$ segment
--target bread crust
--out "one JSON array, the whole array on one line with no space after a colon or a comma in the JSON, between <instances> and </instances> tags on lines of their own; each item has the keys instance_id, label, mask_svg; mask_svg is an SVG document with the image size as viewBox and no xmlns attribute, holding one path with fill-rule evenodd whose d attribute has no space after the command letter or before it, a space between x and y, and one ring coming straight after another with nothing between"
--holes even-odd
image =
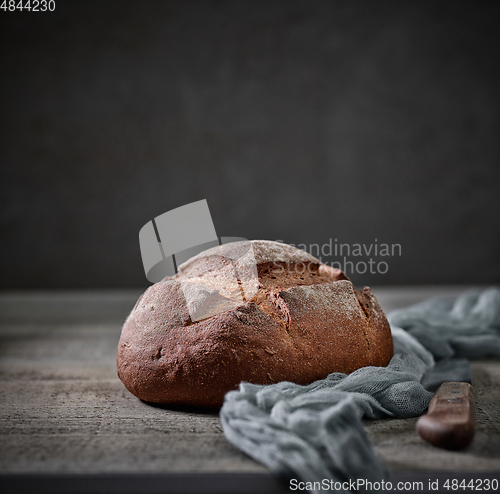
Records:
<instances>
[{"instance_id":1,"label":"bread crust","mask_svg":"<svg viewBox=\"0 0 500 494\"><path fill-rule=\"evenodd\" d=\"M181 266L179 275L150 286L140 298L124 324L117 352L118 375L128 390L140 399L150 402L221 407L225 393L236 388L243 381L259 384L268 384L284 381L308 384L333 372L349 373L363 366L386 366L394 353L390 325L369 287L357 291L342 271L328 267L312 256L291 246L269 241L252 241L258 275L258 291L252 298L226 311L192 323L182 288L182 282L191 278L213 276L219 286L226 277L216 253L194 257ZM296 269L302 263L307 269Z\"/></svg>"}]
</instances>

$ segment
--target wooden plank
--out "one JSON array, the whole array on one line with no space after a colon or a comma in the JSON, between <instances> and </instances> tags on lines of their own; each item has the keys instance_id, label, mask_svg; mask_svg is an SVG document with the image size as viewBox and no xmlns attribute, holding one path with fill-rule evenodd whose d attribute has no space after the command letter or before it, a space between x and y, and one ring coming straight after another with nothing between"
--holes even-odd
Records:
<instances>
[{"instance_id":1,"label":"wooden plank","mask_svg":"<svg viewBox=\"0 0 500 494\"><path fill-rule=\"evenodd\" d=\"M264 475L268 470L225 441L217 413L179 407L155 407L139 401L127 391L116 376L115 353L122 323L140 294L136 291L103 292L15 293L0 293L0 474L69 474L156 473L187 474L191 472L204 472L208 475L241 473ZM379 420L366 425L377 452L392 470L425 470L487 471L500 470L500 398L497 384L500 380L500 363L492 361L473 362L477 403L477 430L475 440L466 451L456 453L439 450L421 440L415 432L415 420ZM446 288L397 288L374 289L384 306L392 308L424 298L426 294L449 293Z\"/></svg>"}]
</instances>

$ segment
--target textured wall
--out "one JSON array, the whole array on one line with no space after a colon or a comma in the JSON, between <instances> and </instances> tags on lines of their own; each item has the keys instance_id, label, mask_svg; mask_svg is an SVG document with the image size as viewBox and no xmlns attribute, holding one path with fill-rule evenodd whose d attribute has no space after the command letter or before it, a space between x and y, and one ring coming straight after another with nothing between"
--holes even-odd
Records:
<instances>
[{"instance_id":1,"label":"textured wall","mask_svg":"<svg viewBox=\"0 0 500 494\"><path fill-rule=\"evenodd\" d=\"M150 218L187 203L206 197L219 235L280 239L294 244L328 243L400 243L402 256L374 259L388 262L387 274L351 275L356 283L491 283L500 281L500 223L499 219L500 131L499 10L495 3L467 2L204 1L148 2L58 2L55 13L0 13L2 45L0 87L1 115L1 288L146 286L138 244L138 231ZM350 257L353 263L370 258Z\"/></svg>"}]
</instances>

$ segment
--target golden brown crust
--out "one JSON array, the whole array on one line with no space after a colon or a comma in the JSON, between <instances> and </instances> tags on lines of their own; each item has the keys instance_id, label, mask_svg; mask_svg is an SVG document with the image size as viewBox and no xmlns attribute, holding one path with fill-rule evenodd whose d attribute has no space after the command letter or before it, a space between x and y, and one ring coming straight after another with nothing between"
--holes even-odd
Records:
<instances>
[{"instance_id":1,"label":"golden brown crust","mask_svg":"<svg viewBox=\"0 0 500 494\"><path fill-rule=\"evenodd\" d=\"M330 268L306 253L274 242L253 241L258 274L258 291L252 298L227 311L192 323L180 283L187 278L214 274L219 285L224 278L215 267L219 261L213 256L193 258L183 265L179 276L153 285L141 297L124 325L118 348L117 359L118 375L129 391L142 400L159 403L174 403L214 407L221 406L225 393L244 381L260 384L268 384L285 380L306 384L325 377L332 372L349 373L363 366L386 366L394 352L389 324L369 287L358 291L341 271Z\"/></svg>"}]
</instances>

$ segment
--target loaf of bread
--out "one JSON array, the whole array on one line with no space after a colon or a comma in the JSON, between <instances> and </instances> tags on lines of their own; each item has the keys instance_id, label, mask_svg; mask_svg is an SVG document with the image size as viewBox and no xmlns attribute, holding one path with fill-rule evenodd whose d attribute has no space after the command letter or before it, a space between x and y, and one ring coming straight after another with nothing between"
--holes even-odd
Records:
<instances>
[{"instance_id":1,"label":"loaf of bread","mask_svg":"<svg viewBox=\"0 0 500 494\"><path fill-rule=\"evenodd\" d=\"M386 366L394 353L389 323L369 287L357 291L342 271L329 267L307 253L288 245L270 241L254 241L229 243L223 252L217 247L201 253L180 266L178 274L153 285L142 295L124 324L117 352L118 375L128 390L140 399L150 402L220 407L226 392L236 389L241 381L270 385L284 380L306 385L333 372L349 373L364 366ZM249 244L253 266L244 260ZM193 290L198 296L192 297L189 290Z\"/></svg>"}]
</instances>

